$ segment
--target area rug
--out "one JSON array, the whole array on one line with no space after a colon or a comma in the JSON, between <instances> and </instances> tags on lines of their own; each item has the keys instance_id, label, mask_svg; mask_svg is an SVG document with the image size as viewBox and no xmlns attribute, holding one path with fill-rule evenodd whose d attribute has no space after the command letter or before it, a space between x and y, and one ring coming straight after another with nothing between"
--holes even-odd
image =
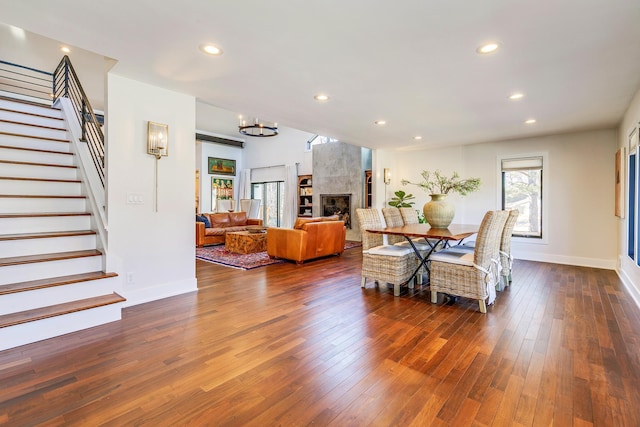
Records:
<instances>
[{"instance_id":1,"label":"area rug","mask_svg":"<svg viewBox=\"0 0 640 427\"><path fill-rule=\"evenodd\" d=\"M196 258L200 260L238 269L247 270L262 267L269 265L285 263L284 260L269 258L266 251L252 254L239 254L226 251L224 245L217 245L200 248L196 248ZM353 241L346 241L344 250L359 247L361 247L361 242Z\"/></svg>"}]
</instances>

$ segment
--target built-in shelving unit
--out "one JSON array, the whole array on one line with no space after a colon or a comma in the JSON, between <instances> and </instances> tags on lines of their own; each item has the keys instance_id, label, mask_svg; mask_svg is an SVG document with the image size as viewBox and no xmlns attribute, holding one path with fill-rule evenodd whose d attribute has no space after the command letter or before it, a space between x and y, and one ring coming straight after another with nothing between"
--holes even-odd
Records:
<instances>
[{"instance_id":1,"label":"built-in shelving unit","mask_svg":"<svg viewBox=\"0 0 640 427\"><path fill-rule=\"evenodd\" d=\"M313 194L312 179L312 175L299 175L298 178L298 216L303 217L312 217L312 203Z\"/></svg>"},{"instance_id":2,"label":"built-in shelving unit","mask_svg":"<svg viewBox=\"0 0 640 427\"><path fill-rule=\"evenodd\" d=\"M365 208L370 208L372 205L372 171L370 170L366 170L365 173L365 187L364 191L365 195Z\"/></svg>"}]
</instances>

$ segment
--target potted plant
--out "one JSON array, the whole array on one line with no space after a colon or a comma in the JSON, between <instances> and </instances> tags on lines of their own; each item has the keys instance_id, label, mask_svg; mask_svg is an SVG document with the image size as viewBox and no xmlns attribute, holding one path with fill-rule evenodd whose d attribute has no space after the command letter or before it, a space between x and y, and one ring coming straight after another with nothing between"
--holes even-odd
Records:
<instances>
[{"instance_id":1,"label":"potted plant","mask_svg":"<svg viewBox=\"0 0 640 427\"><path fill-rule=\"evenodd\" d=\"M394 193L395 197L392 198L388 203L389 205L394 207L401 208L411 207L415 202L411 201L409 202L407 201L415 198L412 194L408 194L401 190L399 190Z\"/></svg>"},{"instance_id":2,"label":"potted plant","mask_svg":"<svg viewBox=\"0 0 640 427\"><path fill-rule=\"evenodd\" d=\"M404 179L401 180L402 185L412 184L421 188L431 196L431 200L424 205L423 210L426 221L434 228L447 228L452 221L455 214L455 207L446 200L447 195L451 192L458 193L463 196L478 190L481 182L479 178L461 179L458 173L454 172L450 177L443 175L438 169L432 172L424 170L421 174L423 180L415 183Z\"/></svg>"}]
</instances>

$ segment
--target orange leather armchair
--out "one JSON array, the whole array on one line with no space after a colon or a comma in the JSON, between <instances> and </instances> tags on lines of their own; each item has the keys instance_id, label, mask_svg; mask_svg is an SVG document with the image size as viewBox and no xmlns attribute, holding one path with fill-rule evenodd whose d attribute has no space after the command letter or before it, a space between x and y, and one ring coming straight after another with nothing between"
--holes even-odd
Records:
<instances>
[{"instance_id":1,"label":"orange leather armchair","mask_svg":"<svg viewBox=\"0 0 640 427\"><path fill-rule=\"evenodd\" d=\"M340 255L344 250L346 235L346 228L343 221L329 220L322 218L315 218L311 219L299 219L293 229L277 228L267 228L267 251L269 256L273 258L281 258L294 261L299 264L308 260L330 255Z\"/></svg>"}]
</instances>

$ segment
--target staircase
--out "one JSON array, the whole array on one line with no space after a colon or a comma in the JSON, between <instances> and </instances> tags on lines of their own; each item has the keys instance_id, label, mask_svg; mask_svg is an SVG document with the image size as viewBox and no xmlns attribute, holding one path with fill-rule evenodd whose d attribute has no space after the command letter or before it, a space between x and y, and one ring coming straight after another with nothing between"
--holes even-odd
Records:
<instances>
[{"instance_id":1,"label":"staircase","mask_svg":"<svg viewBox=\"0 0 640 427\"><path fill-rule=\"evenodd\" d=\"M120 319L124 299L113 290L119 288L117 274L104 272L104 256L98 245L99 240L92 228L92 214L88 209L87 192L79 178L76 157L72 152L61 110L7 97L0 97L0 350L6 349L91 327Z\"/></svg>"}]
</instances>

